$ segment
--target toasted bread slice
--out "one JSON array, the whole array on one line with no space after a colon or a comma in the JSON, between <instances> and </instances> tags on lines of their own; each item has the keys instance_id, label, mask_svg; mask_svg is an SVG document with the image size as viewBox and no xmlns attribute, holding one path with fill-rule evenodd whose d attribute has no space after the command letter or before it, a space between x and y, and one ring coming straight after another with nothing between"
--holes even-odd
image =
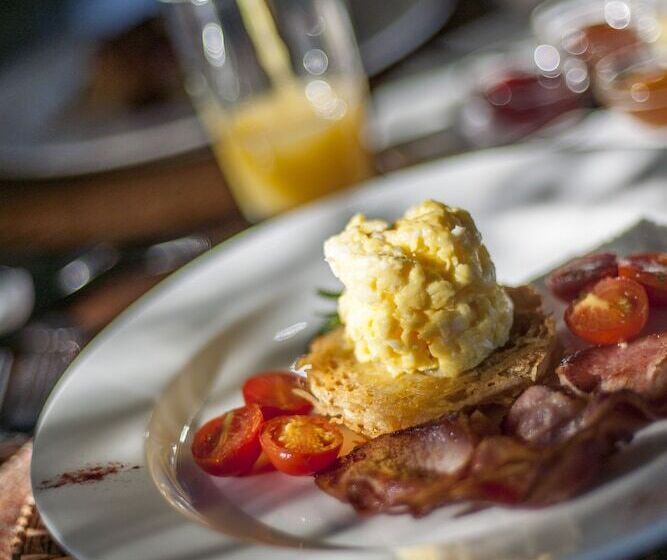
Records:
<instances>
[{"instance_id":1,"label":"toasted bread slice","mask_svg":"<svg viewBox=\"0 0 667 560\"><path fill-rule=\"evenodd\" d=\"M540 295L532 287L506 288L514 303L514 320L508 343L494 352L477 367L453 379L432 377L421 373L411 373L392 378L379 363L359 363L341 328L317 338L312 344L310 353L299 360L299 367L310 365L307 371L307 384L310 391L316 398L318 411L356 431L371 437L422 423L471 406L486 404L503 404L542 377L547 369L555 344L555 325L553 319L544 313Z\"/></svg>"}]
</instances>

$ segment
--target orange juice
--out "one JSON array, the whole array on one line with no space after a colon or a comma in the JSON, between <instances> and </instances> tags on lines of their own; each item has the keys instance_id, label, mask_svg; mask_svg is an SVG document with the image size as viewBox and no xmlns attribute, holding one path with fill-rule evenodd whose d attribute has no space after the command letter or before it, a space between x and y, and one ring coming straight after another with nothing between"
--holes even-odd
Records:
<instances>
[{"instance_id":1,"label":"orange juice","mask_svg":"<svg viewBox=\"0 0 667 560\"><path fill-rule=\"evenodd\" d=\"M373 162L363 143L362 134L365 91L363 86L345 86L318 79L306 82L294 81L237 107L233 111L222 110L212 102L202 115L213 141L213 147L233 194L246 215L253 219L270 216L340 188L359 182L373 174Z\"/></svg>"}]
</instances>

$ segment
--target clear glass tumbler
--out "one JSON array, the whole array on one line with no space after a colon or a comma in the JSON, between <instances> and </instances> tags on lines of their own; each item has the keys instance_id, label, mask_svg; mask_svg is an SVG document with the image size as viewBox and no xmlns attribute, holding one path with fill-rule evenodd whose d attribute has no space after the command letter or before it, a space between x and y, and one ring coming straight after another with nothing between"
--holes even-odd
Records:
<instances>
[{"instance_id":1,"label":"clear glass tumbler","mask_svg":"<svg viewBox=\"0 0 667 560\"><path fill-rule=\"evenodd\" d=\"M363 136L368 90L353 32L344 6L340 0L171 0L167 11L177 49L181 55L186 76L186 85L208 134L224 175L240 208L251 221L265 218L335 190L361 181L374 173L373 161Z\"/></svg>"}]
</instances>

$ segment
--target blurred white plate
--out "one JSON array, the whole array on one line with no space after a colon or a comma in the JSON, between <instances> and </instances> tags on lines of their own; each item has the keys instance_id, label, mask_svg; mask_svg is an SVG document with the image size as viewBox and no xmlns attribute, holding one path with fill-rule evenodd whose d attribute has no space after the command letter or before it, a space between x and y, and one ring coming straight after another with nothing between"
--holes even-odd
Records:
<instances>
[{"instance_id":1,"label":"blurred white plate","mask_svg":"<svg viewBox=\"0 0 667 560\"><path fill-rule=\"evenodd\" d=\"M77 111L77 100L87 85L94 52L93 43L64 39L54 43L48 43L25 55L8 66L4 66L0 75L0 177L31 179L78 175L110 170L174 156L205 146L207 141L187 99L174 102L166 102L106 119L97 120Z\"/></svg>"},{"instance_id":2,"label":"blurred white plate","mask_svg":"<svg viewBox=\"0 0 667 560\"><path fill-rule=\"evenodd\" d=\"M336 286L322 258L322 242L358 211L392 219L412 203L431 197L469 209L477 221L497 265L500 280L520 283L566 258L597 245L645 216L664 222L667 208L665 185L647 174L657 154L632 152L579 155L553 154L533 149L505 149L446 160L372 181L367 186L320 202L261 225L217 247L163 283L126 312L85 349L55 389L41 417L35 439L32 478L37 504L49 531L77 559L141 560L299 558L435 558L626 558L663 540L667 531L667 424L653 425L612 462L610 479L585 495L555 507L534 511L495 508L456 518L457 507L443 508L418 521L406 516L356 517L351 509L316 489L312 480L271 473L240 479L211 479L193 466L188 449L191 425L241 401L239 387L246 376L262 368L288 366L318 329L325 304L315 296L315 288ZM139 466L94 483L45 488L42 482L82 467L110 462ZM301 321L307 326L292 339L276 343L274 334Z\"/></svg>"}]
</instances>

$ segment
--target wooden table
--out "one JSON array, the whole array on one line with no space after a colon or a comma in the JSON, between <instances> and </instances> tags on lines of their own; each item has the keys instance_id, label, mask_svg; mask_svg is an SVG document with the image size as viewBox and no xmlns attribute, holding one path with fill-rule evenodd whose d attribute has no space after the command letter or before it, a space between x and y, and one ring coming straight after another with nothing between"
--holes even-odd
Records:
<instances>
[{"instance_id":1,"label":"wooden table","mask_svg":"<svg viewBox=\"0 0 667 560\"><path fill-rule=\"evenodd\" d=\"M40 181L0 181L0 248L14 252L28 252L61 251L102 241L125 243L135 243L176 235L231 220L238 221L239 214L212 154L207 149L184 157L143 167L78 178Z\"/></svg>"}]
</instances>

